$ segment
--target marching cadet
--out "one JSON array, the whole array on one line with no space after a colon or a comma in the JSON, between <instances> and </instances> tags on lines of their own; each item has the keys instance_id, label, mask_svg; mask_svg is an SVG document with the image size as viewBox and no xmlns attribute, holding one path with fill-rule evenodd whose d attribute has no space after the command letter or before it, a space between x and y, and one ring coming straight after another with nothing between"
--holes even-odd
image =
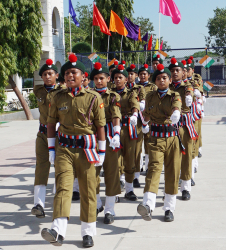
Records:
<instances>
[{"instance_id":1,"label":"marching cadet","mask_svg":"<svg viewBox=\"0 0 226 250\"><path fill-rule=\"evenodd\" d=\"M115 87L114 82L112 81L114 81L111 76L113 71L117 68L118 64L119 64L117 60L115 60L113 64L109 67L110 80L107 85L108 89L116 88Z\"/></svg>"},{"instance_id":2,"label":"marching cadet","mask_svg":"<svg viewBox=\"0 0 226 250\"><path fill-rule=\"evenodd\" d=\"M83 87L87 89L90 89L89 84L91 80L90 77L90 73L86 71L85 74L85 78L83 82Z\"/></svg>"},{"instance_id":3,"label":"marching cadet","mask_svg":"<svg viewBox=\"0 0 226 250\"><path fill-rule=\"evenodd\" d=\"M182 181L180 190L182 194L182 200L190 200L191 185L192 171L192 154L193 144L192 140L195 140L198 136L195 130L191 115L191 109L193 93L193 89L192 85L188 82L185 84L182 79L183 75L184 66L182 62L177 62L176 58L171 58L171 64L169 65L169 69L171 73L172 79L172 84L170 85L170 89L180 94L182 101L181 113L181 117L179 123L179 132L181 141L185 148L182 155L181 160L181 175L180 177Z\"/></svg>"},{"instance_id":4,"label":"marching cadet","mask_svg":"<svg viewBox=\"0 0 226 250\"><path fill-rule=\"evenodd\" d=\"M163 64L163 60L160 56L159 54L157 55L152 57L152 67L154 71L154 73L157 69L157 65L159 64Z\"/></svg>"},{"instance_id":5,"label":"marching cadet","mask_svg":"<svg viewBox=\"0 0 226 250\"><path fill-rule=\"evenodd\" d=\"M56 246L61 246L66 235L67 224L70 214L73 184L76 173L78 179L81 197L80 205L81 235L83 238L83 247L90 247L94 245L92 236L96 234L96 174L95 163L102 165L105 155L106 144L104 127L106 123L105 118L103 101L99 95L93 91L83 88L82 84L84 80L85 67L77 58L73 53L69 57L69 61L64 64L61 69L61 73L65 80L68 88L55 94L51 101L48 118L48 145L51 150L50 153L51 158L55 159L55 152L54 148L55 144L55 126L58 118L61 125L58 130L59 144L57 148L55 163L56 193L54 198L53 211L53 220L51 229L46 228L42 229L41 234L44 239ZM99 148L99 152L96 151L96 138L95 134L97 134Z\"/></svg>"},{"instance_id":6,"label":"marching cadet","mask_svg":"<svg viewBox=\"0 0 226 250\"><path fill-rule=\"evenodd\" d=\"M116 92L120 95L121 99L121 103L122 125L121 130L120 139L122 146L121 150L119 152L119 160L122 155L125 175L125 198L133 201L137 200L137 196L133 193L133 184L135 169L135 153L136 147L137 133L136 129L138 113L140 109L140 105L137 99L137 94L132 90L126 88L126 85L128 77L128 73L123 65L119 65L117 69L112 72L112 79L115 81L116 88L111 89Z\"/></svg>"},{"instance_id":7,"label":"marching cadet","mask_svg":"<svg viewBox=\"0 0 226 250\"><path fill-rule=\"evenodd\" d=\"M54 164L54 160L49 158L49 152L47 138L47 119L50 100L52 94L60 88L56 83L56 81L59 75L57 67L53 63L52 59L47 59L45 64L40 68L39 74L44 81L44 85L38 85L34 86L34 93L37 99L40 115L39 121L40 121L39 131L37 135L36 144L36 167L35 171L34 194L34 206L30 212L38 218L44 218L45 216L44 207L45 209L45 204L46 188L48 180L50 167L51 164Z\"/></svg>"},{"instance_id":8,"label":"marching cadet","mask_svg":"<svg viewBox=\"0 0 226 250\"><path fill-rule=\"evenodd\" d=\"M143 202L138 205L137 210L144 220L149 221L152 219L152 212L154 211L156 202L156 196L158 192L160 177L164 162L165 188L165 197L163 210L165 211L165 215L164 219L166 222L170 222L174 220L174 212L176 204L176 196L178 192L178 186L181 162L180 164L181 155L177 127L173 124L177 124L180 118L181 104L181 99L179 93L174 92L169 89L169 86L172 80L170 71L161 64L159 64L153 75L153 79L158 89L148 93L146 96L145 106L143 127L142 129L143 133L149 133L149 121L151 121L151 125L150 127L151 131L148 146L149 159L148 170L145 183Z\"/></svg>"},{"instance_id":9,"label":"marching cadet","mask_svg":"<svg viewBox=\"0 0 226 250\"><path fill-rule=\"evenodd\" d=\"M107 224L112 224L114 220L115 213L114 208L116 196L121 193L119 174L118 161L118 155L117 151L120 147L120 136L121 126L120 128L121 113L120 109L121 107L120 100L120 96L116 93L112 91L107 88L107 84L110 80L110 76L108 68L102 66L101 63L98 62L94 64L94 68L91 73L90 77L94 82L95 86L94 90L100 94L104 104L105 109L106 123L105 130L107 139L106 142L106 152L105 159L103 164L105 184L106 188L106 197L104 213L105 214L104 223ZM99 176L102 166L96 167L97 185L97 213L99 213L103 208L99 193L100 189L100 180Z\"/></svg>"},{"instance_id":10,"label":"marching cadet","mask_svg":"<svg viewBox=\"0 0 226 250\"><path fill-rule=\"evenodd\" d=\"M157 88L155 84L150 82L149 83L150 76L150 72L149 68L147 64L145 64L139 69L138 74L140 81L138 84L138 85L142 85L144 87L146 95L150 92L151 92L158 89ZM144 140L145 158L145 169L147 173L149 159L148 148L148 146L149 134L144 134Z\"/></svg>"},{"instance_id":11,"label":"marching cadet","mask_svg":"<svg viewBox=\"0 0 226 250\"><path fill-rule=\"evenodd\" d=\"M127 88L128 88L134 91L137 95L138 100L140 104L140 110L137 123L137 135L138 137L136 145L135 162L135 168L136 168L133 182L133 186L137 188L138 187L140 187L139 178L140 174L140 170L143 164L143 160L141 156L142 154L143 132L142 134L142 123L141 116L143 119L141 111L142 112L143 112L145 107L145 99L146 95L144 87L140 85L135 84L135 80L138 74L138 70L134 64L131 64L126 70L128 73L128 77Z\"/></svg>"}]
</instances>

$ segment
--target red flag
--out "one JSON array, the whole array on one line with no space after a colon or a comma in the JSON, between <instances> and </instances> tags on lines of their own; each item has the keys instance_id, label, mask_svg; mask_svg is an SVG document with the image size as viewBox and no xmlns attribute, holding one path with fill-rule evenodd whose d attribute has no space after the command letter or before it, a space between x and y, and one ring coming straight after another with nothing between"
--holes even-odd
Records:
<instances>
[{"instance_id":1,"label":"red flag","mask_svg":"<svg viewBox=\"0 0 226 250\"><path fill-rule=\"evenodd\" d=\"M93 26L99 26L102 33L107 34L105 35L110 35L111 37L111 34L107 26L103 17L96 6L94 2L93 5Z\"/></svg>"},{"instance_id":2,"label":"red flag","mask_svg":"<svg viewBox=\"0 0 226 250\"><path fill-rule=\"evenodd\" d=\"M148 43L148 49L146 50L151 50L152 48L152 34L151 36Z\"/></svg>"},{"instance_id":3,"label":"red flag","mask_svg":"<svg viewBox=\"0 0 226 250\"><path fill-rule=\"evenodd\" d=\"M164 49L163 48L163 39L160 46L160 50Z\"/></svg>"}]
</instances>

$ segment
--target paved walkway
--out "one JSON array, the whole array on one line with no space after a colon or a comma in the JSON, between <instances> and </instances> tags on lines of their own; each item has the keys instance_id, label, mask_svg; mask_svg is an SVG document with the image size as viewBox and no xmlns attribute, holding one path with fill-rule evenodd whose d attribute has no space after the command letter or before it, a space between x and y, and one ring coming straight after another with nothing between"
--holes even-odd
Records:
<instances>
[{"instance_id":1,"label":"paved walkway","mask_svg":"<svg viewBox=\"0 0 226 250\"><path fill-rule=\"evenodd\" d=\"M140 200L134 202L128 202L121 197L121 203L117 204L115 209L117 215L112 225L103 225L103 213L99 214L97 221L97 234L94 238L95 245L92 249L104 250L117 249L125 249L188 250L226 250L226 233L225 210L226 204L225 187L226 165L226 117L205 117L203 124L203 156L199 161L199 168L195 179L196 185L192 190L190 201L183 201L178 196L175 214L175 221L171 223L164 223L163 218L164 211L162 210L163 174L161 178L159 192L157 198L157 205L151 222L143 221L136 211L136 207L142 200L143 188L134 189ZM47 188L46 211L46 219L39 220L30 214L33 203L33 191L35 155L35 139L38 127L38 121L19 121L0 124L0 242L0 247L4 250L20 250L57 249L41 239L40 230L45 227L50 227L51 222L53 195L52 191L54 179L54 173L52 168ZM60 249L73 249L82 248L80 232L79 209L79 202L72 202L71 216L64 245ZM104 186L102 177L101 192L101 197L104 197ZM141 183L144 188L145 177L141 175Z\"/></svg>"}]
</instances>

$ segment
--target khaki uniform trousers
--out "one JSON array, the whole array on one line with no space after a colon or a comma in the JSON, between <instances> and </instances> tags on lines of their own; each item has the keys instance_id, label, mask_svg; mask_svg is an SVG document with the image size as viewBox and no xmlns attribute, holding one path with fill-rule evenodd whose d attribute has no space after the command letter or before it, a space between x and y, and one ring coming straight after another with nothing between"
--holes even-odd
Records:
<instances>
[{"instance_id":1,"label":"khaki uniform trousers","mask_svg":"<svg viewBox=\"0 0 226 250\"><path fill-rule=\"evenodd\" d=\"M142 123L140 118L138 118L137 126L137 130L138 140L136 140L136 144L135 161L135 168L136 168L135 172L140 172L140 161L142 150L143 137L142 128Z\"/></svg>"},{"instance_id":2,"label":"khaki uniform trousers","mask_svg":"<svg viewBox=\"0 0 226 250\"><path fill-rule=\"evenodd\" d=\"M121 193L120 181L119 177L118 158L118 152L112 151L114 150L110 147L109 146L109 142L107 138L106 143L106 153L104 163L103 162L104 175L106 190L105 192L106 196L115 196ZM102 166L97 166L96 169L97 185L96 194L99 194L100 188L100 177L99 177Z\"/></svg>"},{"instance_id":3,"label":"khaki uniform trousers","mask_svg":"<svg viewBox=\"0 0 226 250\"><path fill-rule=\"evenodd\" d=\"M192 161L193 143L194 143L189 134L189 132L186 126L182 126L184 127L180 127L179 130L181 141L185 148L185 154L186 155L182 154L181 161L181 179L187 181L185 180L190 180L192 177Z\"/></svg>"},{"instance_id":4,"label":"khaki uniform trousers","mask_svg":"<svg viewBox=\"0 0 226 250\"><path fill-rule=\"evenodd\" d=\"M90 223L96 221L96 209L97 205L96 196L96 170L94 164L89 162L86 157L84 150L81 148L67 148L59 145L57 149L55 163L56 192L54 199L53 210L53 220L57 218L65 217L69 218L72 198L74 177L76 173L78 179L80 194L80 220L84 222Z\"/></svg>"},{"instance_id":5,"label":"khaki uniform trousers","mask_svg":"<svg viewBox=\"0 0 226 250\"><path fill-rule=\"evenodd\" d=\"M148 154L148 146L150 135L150 133L146 133L148 134L144 134L144 146L145 154Z\"/></svg>"},{"instance_id":6,"label":"khaki uniform trousers","mask_svg":"<svg viewBox=\"0 0 226 250\"><path fill-rule=\"evenodd\" d=\"M159 138L151 136L150 137L148 145L149 155L149 159L148 170L145 183L144 193L147 192L158 193L160 178L163 167L163 162L164 164L165 190L166 194L174 195L178 193L178 187L180 171L181 155L179 141L178 136L166 138Z\"/></svg>"},{"instance_id":7,"label":"khaki uniform trousers","mask_svg":"<svg viewBox=\"0 0 226 250\"><path fill-rule=\"evenodd\" d=\"M35 177L35 181L34 185L43 185L47 186L48 179L49 175L50 168L49 155L48 145L47 136L44 134L40 132L38 132L36 140L36 162Z\"/></svg>"},{"instance_id":8,"label":"khaki uniform trousers","mask_svg":"<svg viewBox=\"0 0 226 250\"><path fill-rule=\"evenodd\" d=\"M129 183L133 183L134 176L135 170L135 156L136 146L137 140L131 140L130 138L128 126L122 126L121 131L120 139L123 146L123 147L119 152L119 156L118 154L119 159L119 163L122 162L123 167L124 165L125 181ZM120 159L121 155L123 157Z\"/></svg>"}]
</instances>

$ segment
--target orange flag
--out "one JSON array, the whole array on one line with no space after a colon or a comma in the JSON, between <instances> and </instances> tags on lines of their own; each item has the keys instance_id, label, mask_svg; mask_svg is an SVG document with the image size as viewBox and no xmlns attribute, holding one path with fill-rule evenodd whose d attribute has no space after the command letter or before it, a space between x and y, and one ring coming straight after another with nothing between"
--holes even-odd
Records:
<instances>
[{"instance_id":1,"label":"orange flag","mask_svg":"<svg viewBox=\"0 0 226 250\"><path fill-rule=\"evenodd\" d=\"M128 32L125 27L121 19L120 18L115 12L111 10L110 23L110 25L109 30L113 32L116 32L121 35L126 36L128 35Z\"/></svg>"},{"instance_id":2,"label":"orange flag","mask_svg":"<svg viewBox=\"0 0 226 250\"><path fill-rule=\"evenodd\" d=\"M141 34L140 29L139 27L139 29L138 40L142 42Z\"/></svg>"}]
</instances>

